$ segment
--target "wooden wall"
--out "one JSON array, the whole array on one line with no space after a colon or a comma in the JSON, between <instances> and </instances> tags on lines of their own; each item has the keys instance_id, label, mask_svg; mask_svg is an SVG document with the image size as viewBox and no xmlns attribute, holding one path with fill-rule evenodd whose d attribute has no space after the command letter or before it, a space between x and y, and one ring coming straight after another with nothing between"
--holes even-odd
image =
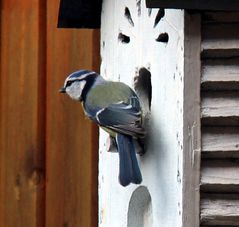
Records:
<instances>
[{"instance_id":1,"label":"wooden wall","mask_svg":"<svg viewBox=\"0 0 239 227\"><path fill-rule=\"evenodd\" d=\"M59 1L26 0L22 1L8 0L2 0L1 4L0 71L0 227L79 227L97 226L97 214L98 206L97 202L98 150L98 128L85 118L80 104L72 101L67 97L57 92L63 84L65 77L71 72L80 68L99 70L99 31L93 30L56 29Z\"/></svg>"},{"instance_id":2,"label":"wooden wall","mask_svg":"<svg viewBox=\"0 0 239 227\"><path fill-rule=\"evenodd\" d=\"M201 26L202 24L201 37L201 97L202 149L201 172L201 202L200 206L201 210L201 226L239 226L239 150L239 52L239 33L238 29L239 23L239 12L204 12L202 15Z\"/></svg>"}]
</instances>

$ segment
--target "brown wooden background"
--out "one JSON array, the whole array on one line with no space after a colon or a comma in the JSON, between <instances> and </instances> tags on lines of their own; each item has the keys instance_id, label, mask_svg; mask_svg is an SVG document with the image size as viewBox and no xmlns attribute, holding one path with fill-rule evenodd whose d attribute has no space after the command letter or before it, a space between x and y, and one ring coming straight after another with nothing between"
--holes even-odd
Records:
<instances>
[{"instance_id":1,"label":"brown wooden background","mask_svg":"<svg viewBox=\"0 0 239 227\"><path fill-rule=\"evenodd\" d=\"M97 226L97 196L98 128L85 118L80 104L73 101L58 92L68 74L73 71L82 68L98 70L99 66L99 31L93 30L56 29L59 4L59 0L26 0L22 1L10 0L1 0L1 27L0 84L0 227L80 227Z\"/></svg>"}]
</instances>

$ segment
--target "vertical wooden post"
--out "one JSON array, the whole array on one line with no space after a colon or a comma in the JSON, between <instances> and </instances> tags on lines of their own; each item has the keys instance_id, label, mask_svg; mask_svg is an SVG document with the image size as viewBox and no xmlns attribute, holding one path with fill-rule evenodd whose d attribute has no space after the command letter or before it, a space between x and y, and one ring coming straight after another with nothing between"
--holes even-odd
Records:
<instances>
[{"instance_id":1,"label":"vertical wooden post","mask_svg":"<svg viewBox=\"0 0 239 227\"><path fill-rule=\"evenodd\" d=\"M83 67L98 71L99 65L99 32L90 30L56 29L59 1L55 0L46 2L48 11L47 18L47 56L48 60L47 65L47 138L47 171L46 194L46 227L58 226L63 227L91 226L93 227L97 226L97 214L98 204L97 200L98 156L98 129L85 116L80 104L71 100L65 95L59 93L58 91L63 85L65 79L68 74Z\"/></svg>"},{"instance_id":2,"label":"vertical wooden post","mask_svg":"<svg viewBox=\"0 0 239 227\"><path fill-rule=\"evenodd\" d=\"M153 226L176 227L182 227L182 215L183 159L183 144L184 72L184 11L175 10L149 9L145 8L145 1L129 1L125 2L105 0L103 5L101 25L102 45L101 54L102 58L101 75L117 81L120 80L133 87L132 81L139 83L139 78L151 78L152 90L152 98L147 138L147 152L142 156L138 157L143 179L142 185L131 185L127 187L120 186L118 182L118 153L107 153L105 143L107 136L102 132L100 136L100 184L100 221L99 225L103 227L119 226L123 227L130 226L145 226L153 220ZM139 209L137 204L143 204L144 209ZM142 83L140 87L146 87L147 83ZM124 202L118 203L119 200Z\"/></svg>"},{"instance_id":3,"label":"vertical wooden post","mask_svg":"<svg viewBox=\"0 0 239 227\"><path fill-rule=\"evenodd\" d=\"M44 180L45 166L44 143L45 139L44 130L44 115L45 111L44 96L44 79L45 75L44 52L45 48L44 35L44 20L45 10L44 5L41 0L19 2L11 0L3 0L1 3L1 66L0 87L1 95L0 104L1 108L0 119L0 186L0 227L40 227L44 226Z\"/></svg>"},{"instance_id":4,"label":"vertical wooden post","mask_svg":"<svg viewBox=\"0 0 239 227\"><path fill-rule=\"evenodd\" d=\"M197 227L201 224L199 219L200 213L200 171L201 147L201 129L200 106L200 96L201 74L201 62L200 58L201 50L201 19L200 14L195 14L191 15L185 12L185 34L184 49L185 47L184 56L184 112L183 121L184 125L183 130L184 137L183 142L184 146L183 157L183 181L182 208L183 227L190 227L194 226Z\"/></svg>"}]
</instances>

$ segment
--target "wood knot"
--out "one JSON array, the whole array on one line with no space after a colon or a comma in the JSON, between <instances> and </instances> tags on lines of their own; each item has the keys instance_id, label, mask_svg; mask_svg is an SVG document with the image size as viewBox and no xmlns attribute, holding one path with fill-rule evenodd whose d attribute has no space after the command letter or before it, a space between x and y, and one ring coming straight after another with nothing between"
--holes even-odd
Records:
<instances>
[{"instance_id":1,"label":"wood knot","mask_svg":"<svg viewBox=\"0 0 239 227\"><path fill-rule=\"evenodd\" d=\"M29 184L31 187L36 186L38 186L43 180L43 173L42 171L38 169L34 169L29 179Z\"/></svg>"}]
</instances>

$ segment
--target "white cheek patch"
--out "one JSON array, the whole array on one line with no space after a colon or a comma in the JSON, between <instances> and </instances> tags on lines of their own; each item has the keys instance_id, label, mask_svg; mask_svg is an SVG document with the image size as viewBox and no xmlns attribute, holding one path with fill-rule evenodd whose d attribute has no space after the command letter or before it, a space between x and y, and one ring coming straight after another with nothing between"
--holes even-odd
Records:
<instances>
[{"instance_id":1,"label":"white cheek patch","mask_svg":"<svg viewBox=\"0 0 239 227\"><path fill-rule=\"evenodd\" d=\"M81 97L83 89L84 89L86 82L85 80L81 80L83 81L78 81L74 82L71 86L66 87L66 91L67 93L71 98L79 101Z\"/></svg>"}]
</instances>

